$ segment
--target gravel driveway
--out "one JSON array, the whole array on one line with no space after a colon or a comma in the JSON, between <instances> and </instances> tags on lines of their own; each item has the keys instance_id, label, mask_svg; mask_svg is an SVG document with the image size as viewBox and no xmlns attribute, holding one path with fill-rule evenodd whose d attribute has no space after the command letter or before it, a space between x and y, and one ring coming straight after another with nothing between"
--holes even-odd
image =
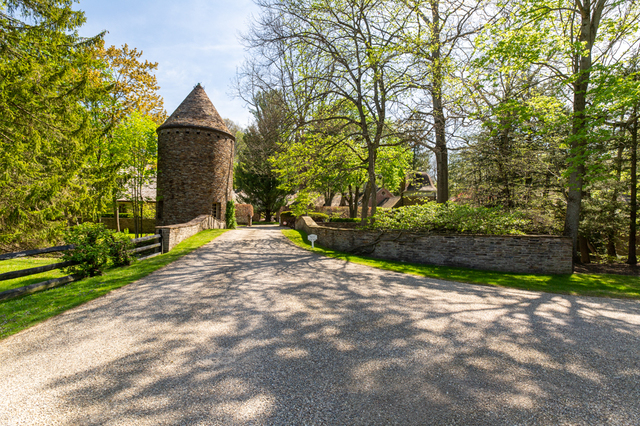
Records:
<instances>
[{"instance_id":1,"label":"gravel driveway","mask_svg":"<svg viewBox=\"0 0 640 426\"><path fill-rule=\"evenodd\" d=\"M206 246L145 278L0 342L0 425L36 424L41 425L445 425L640 425L640 302L568 296L468 285L388 272L315 255L291 245L276 227L256 227L227 232Z\"/></svg>"}]
</instances>

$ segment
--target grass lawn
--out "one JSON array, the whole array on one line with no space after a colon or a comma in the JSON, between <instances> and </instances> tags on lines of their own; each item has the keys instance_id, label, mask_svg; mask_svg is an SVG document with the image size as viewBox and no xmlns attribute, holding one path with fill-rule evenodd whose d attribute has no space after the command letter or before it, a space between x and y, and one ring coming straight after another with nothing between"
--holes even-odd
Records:
<instances>
[{"instance_id":1,"label":"grass lawn","mask_svg":"<svg viewBox=\"0 0 640 426\"><path fill-rule=\"evenodd\" d=\"M59 287L10 300L0 303L0 339L11 335L81 304L101 296L113 290L131 283L172 262L209 242L227 230L216 229L203 231L182 242L170 252L147 260L136 262L127 267L110 269L101 276L88 278Z\"/></svg>"},{"instance_id":2,"label":"grass lawn","mask_svg":"<svg viewBox=\"0 0 640 426\"><path fill-rule=\"evenodd\" d=\"M283 234L300 247L326 256L387 270L440 279L475 284L488 285L564 294L606 297L640 299L640 279L635 276L596 274L544 275L505 273L476 270L470 269L427 265L377 259L335 251L316 246L312 249L304 231L290 230L282 230Z\"/></svg>"},{"instance_id":3,"label":"grass lawn","mask_svg":"<svg viewBox=\"0 0 640 426\"><path fill-rule=\"evenodd\" d=\"M50 257L46 258L28 257L15 259L0 261L0 274L3 273L37 267L60 262L62 259ZM44 281L55 278L58 278L67 275L59 270L53 270L25 277L16 278L10 280L0 281L0 292Z\"/></svg>"}]
</instances>

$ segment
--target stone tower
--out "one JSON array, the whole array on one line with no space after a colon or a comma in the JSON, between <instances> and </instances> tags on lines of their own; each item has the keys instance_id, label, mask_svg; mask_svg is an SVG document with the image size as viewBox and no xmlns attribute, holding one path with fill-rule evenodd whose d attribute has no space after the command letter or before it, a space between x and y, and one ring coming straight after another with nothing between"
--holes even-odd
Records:
<instances>
[{"instance_id":1,"label":"stone tower","mask_svg":"<svg viewBox=\"0 0 640 426\"><path fill-rule=\"evenodd\" d=\"M235 137L231 134L202 87L198 84L168 119L157 129L158 137L158 163L156 225L161 226L185 223L201 215L211 215L223 221L227 202L231 198L233 179L233 162Z\"/></svg>"}]
</instances>

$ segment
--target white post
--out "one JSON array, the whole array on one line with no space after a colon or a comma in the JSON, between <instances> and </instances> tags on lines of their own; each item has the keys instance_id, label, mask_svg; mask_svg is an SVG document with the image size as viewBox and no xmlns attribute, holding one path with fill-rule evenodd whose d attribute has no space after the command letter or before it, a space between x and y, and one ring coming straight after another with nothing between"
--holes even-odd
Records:
<instances>
[{"instance_id":1,"label":"white post","mask_svg":"<svg viewBox=\"0 0 640 426\"><path fill-rule=\"evenodd\" d=\"M315 234L309 234L308 236L308 240L311 242L312 246L313 249L314 247L314 243L317 239L317 235Z\"/></svg>"}]
</instances>

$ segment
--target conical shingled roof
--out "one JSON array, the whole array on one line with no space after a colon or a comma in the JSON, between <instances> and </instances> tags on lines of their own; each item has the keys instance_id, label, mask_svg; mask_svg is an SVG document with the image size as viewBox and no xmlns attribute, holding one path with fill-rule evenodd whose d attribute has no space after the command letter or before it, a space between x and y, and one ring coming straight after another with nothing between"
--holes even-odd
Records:
<instances>
[{"instance_id":1,"label":"conical shingled roof","mask_svg":"<svg viewBox=\"0 0 640 426\"><path fill-rule=\"evenodd\" d=\"M227 127L200 84L198 84L173 113L158 129L158 131L166 128L185 127L192 127L216 130L225 133L235 139Z\"/></svg>"}]
</instances>

